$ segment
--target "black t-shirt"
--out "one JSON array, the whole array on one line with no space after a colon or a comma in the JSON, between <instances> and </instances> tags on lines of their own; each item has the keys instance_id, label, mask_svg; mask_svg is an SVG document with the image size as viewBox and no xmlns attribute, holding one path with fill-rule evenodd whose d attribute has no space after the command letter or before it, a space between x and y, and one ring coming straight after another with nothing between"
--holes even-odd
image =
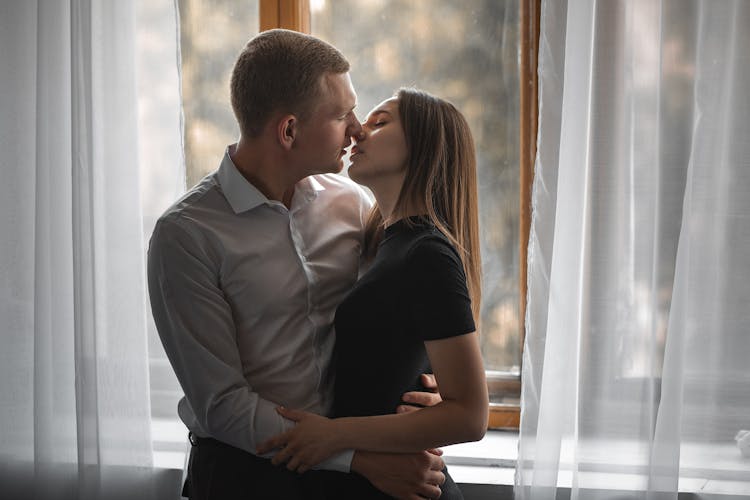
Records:
<instances>
[{"instance_id":1,"label":"black t-shirt","mask_svg":"<svg viewBox=\"0 0 750 500\"><path fill-rule=\"evenodd\" d=\"M336 344L334 353L335 387L333 415L337 417L393 414L400 402L403 392L424 389L419 380L421 374L432 372L423 342L471 333L475 329L465 275L459 255L446 237L430 223L421 218L413 217L395 223L387 228L371 268L358 282L337 309L335 318ZM319 471L318 478L322 478L321 498L332 499L348 498L379 499L387 497L358 475ZM446 471L446 478L441 498L455 500L464 498Z\"/></svg>"},{"instance_id":2,"label":"black t-shirt","mask_svg":"<svg viewBox=\"0 0 750 500\"><path fill-rule=\"evenodd\" d=\"M358 282L337 309L335 318L336 344L334 359L336 379L333 412L335 416L356 416L390 414L394 412L404 392L423 389L419 380L420 374L431 371L423 341L440 339L469 333L475 330L466 279L460 257L450 242L435 226L421 218L413 217L395 223L387 228L371 268Z\"/></svg>"}]
</instances>

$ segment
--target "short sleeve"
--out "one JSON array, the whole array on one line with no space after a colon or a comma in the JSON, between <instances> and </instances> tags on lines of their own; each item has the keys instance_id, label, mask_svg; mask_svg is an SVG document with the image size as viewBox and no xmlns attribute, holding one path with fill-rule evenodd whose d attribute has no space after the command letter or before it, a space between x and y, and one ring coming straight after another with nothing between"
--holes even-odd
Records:
<instances>
[{"instance_id":1,"label":"short sleeve","mask_svg":"<svg viewBox=\"0 0 750 500\"><path fill-rule=\"evenodd\" d=\"M410 251L406 259L409 293L406 299L410 309L411 330L423 341L441 339L470 333L476 330L471 307L471 300L468 290L465 273L459 256L450 243L439 237L427 237L418 241Z\"/></svg>"}]
</instances>

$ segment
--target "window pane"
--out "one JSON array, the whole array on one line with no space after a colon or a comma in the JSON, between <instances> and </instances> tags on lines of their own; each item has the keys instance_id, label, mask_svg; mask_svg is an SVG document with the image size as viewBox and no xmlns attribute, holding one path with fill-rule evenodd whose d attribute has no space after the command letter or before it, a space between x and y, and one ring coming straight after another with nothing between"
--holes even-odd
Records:
<instances>
[{"instance_id":1,"label":"window pane","mask_svg":"<svg viewBox=\"0 0 750 500\"><path fill-rule=\"evenodd\" d=\"M518 1L473 0L469 1L438 0L315 0L311 2L311 32L338 47L352 63L351 74L359 99L357 111L360 120L379 102L388 97L401 86L417 86L453 102L467 117L476 142L479 171L480 211L484 280L481 330L483 351L487 369L518 373L520 364L519 323L519 132Z\"/></svg>"},{"instance_id":2,"label":"window pane","mask_svg":"<svg viewBox=\"0 0 750 500\"><path fill-rule=\"evenodd\" d=\"M179 0L182 68L182 87L185 127L185 148L188 189L196 184L203 176L217 168L227 145L236 141L239 133L231 108L229 94L229 82L234 62L247 41L259 31L258 0Z\"/></svg>"}]
</instances>

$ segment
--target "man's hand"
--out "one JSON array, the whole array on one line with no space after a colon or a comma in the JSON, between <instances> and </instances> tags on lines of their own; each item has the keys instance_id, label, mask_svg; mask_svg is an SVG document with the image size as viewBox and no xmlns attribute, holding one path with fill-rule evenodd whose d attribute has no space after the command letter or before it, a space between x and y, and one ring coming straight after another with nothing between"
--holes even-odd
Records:
<instances>
[{"instance_id":1,"label":"man's hand","mask_svg":"<svg viewBox=\"0 0 750 500\"><path fill-rule=\"evenodd\" d=\"M421 374L421 381L423 385L429 392L416 391L404 393L401 399L406 403L410 403L419 406L413 406L409 404L399 405L396 409L396 413L403 413L417 410L426 406L434 406L442 401L435 378L433 374Z\"/></svg>"},{"instance_id":2,"label":"man's hand","mask_svg":"<svg viewBox=\"0 0 750 500\"><path fill-rule=\"evenodd\" d=\"M351 470L360 474L370 481L377 489L397 499L418 500L425 498L436 499L442 494L439 486L445 482L445 475L441 472L445 465L440 456L443 452L439 450L422 451L418 453L398 454L366 452L357 450L352 461Z\"/></svg>"}]
</instances>

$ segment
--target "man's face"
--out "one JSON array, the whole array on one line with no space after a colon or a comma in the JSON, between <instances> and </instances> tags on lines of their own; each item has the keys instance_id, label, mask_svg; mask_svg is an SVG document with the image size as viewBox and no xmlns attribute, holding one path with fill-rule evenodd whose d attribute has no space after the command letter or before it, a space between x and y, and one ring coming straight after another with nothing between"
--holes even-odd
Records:
<instances>
[{"instance_id":1,"label":"man's face","mask_svg":"<svg viewBox=\"0 0 750 500\"><path fill-rule=\"evenodd\" d=\"M341 74L327 74L321 77L322 97L306 121L300 124L300 134L297 146L308 175L320 173L337 173L343 169L343 157L346 153L345 149L351 144L351 137L360 134L362 127L353 111L356 103L357 98L348 73Z\"/></svg>"}]
</instances>

